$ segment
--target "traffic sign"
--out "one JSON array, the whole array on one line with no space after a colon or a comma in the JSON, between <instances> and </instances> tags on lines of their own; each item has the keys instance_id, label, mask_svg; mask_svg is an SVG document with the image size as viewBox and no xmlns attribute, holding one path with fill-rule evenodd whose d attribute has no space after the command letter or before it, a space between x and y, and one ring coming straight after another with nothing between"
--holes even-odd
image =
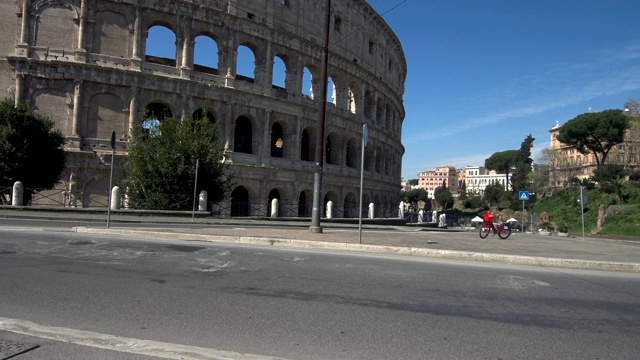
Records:
<instances>
[{"instance_id":1,"label":"traffic sign","mask_svg":"<svg viewBox=\"0 0 640 360\"><path fill-rule=\"evenodd\" d=\"M529 199L529 191L519 191L519 200L524 201L528 201Z\"/></svg>"}]
</instances>

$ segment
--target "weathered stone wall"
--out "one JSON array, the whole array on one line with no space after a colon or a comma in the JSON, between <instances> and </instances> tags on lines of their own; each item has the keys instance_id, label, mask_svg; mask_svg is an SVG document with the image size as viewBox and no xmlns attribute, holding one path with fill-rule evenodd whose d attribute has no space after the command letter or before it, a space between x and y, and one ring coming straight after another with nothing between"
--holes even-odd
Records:
<instances>
[{"instance_id":1,"label":"weathered stone wall","mask_svg":"<svg viewBox=\"0 0 640 360\"><path fill-rule=\"evenodd\" d=\"M74 195L74 206L100 206L108 194L103 175L110 160L109 138L114 129L118 135L118 165L126 154L126 137L134 127L142 126L142 113L150 106L164 106L175 118L205 111L218 123L220 142L229 150L225 160L237 176L237 186L248 194L246 201L261 209L274 196L279 198L281 206L293 208L312 199L317 111L320 67L322 54L323 2L297 1L283 5L280 1L94 0L29 0L3 1L0 5L0 26L11 36L0 39L0 84L17 101L25 102L39 113L49 116L67 137L68 162L61 187ZM402 158L401 129L404 113L402 98L407 65L400 43L389 27L364 0L333 0L332 5L329 66L328 72L334 84L333 102L327 103L325 162L323 182L325 197L342 210L344 204L350 207L359 194L360 145L363 122L370 125L365 164L365 198L376 203L376 209L397 209ZM146 55L148 30L157 25L164 26L175 34L175 56L168 58ZM197 38L203 34L216 43L217 67L204 66L193 61ZM253 76L237 75L238 46L247 46L256 58ZM285 88L273 85L275 58L281 59L286 67ZM304 71L311 71L313 91L311 96L304 95L302 87ZM259 215L261 210L249 210L248 215Z\"/></svg>"}]
</instances>

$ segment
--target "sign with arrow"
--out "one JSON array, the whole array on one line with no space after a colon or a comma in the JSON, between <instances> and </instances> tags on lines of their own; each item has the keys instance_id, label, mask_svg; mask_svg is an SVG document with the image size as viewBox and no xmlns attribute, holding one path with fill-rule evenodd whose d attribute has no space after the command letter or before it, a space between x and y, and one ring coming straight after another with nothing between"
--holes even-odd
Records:
<instances>
[{"instance_id":1,"label":"sign with arrow","mask_svg":"<svg viewBox=\"0 0 640 360\"><path fill-rule=\"evenodd\" d=\"M529 191L519 191L519 200L524 201L528 201L529 199Z\"/></svg>"}]
</instances>

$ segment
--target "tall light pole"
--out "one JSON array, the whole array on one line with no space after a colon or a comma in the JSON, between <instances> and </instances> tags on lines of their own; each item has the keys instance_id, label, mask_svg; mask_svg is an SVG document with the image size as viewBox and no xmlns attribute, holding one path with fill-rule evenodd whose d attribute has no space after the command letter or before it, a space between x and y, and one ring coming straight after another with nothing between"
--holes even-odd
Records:
<instances>
[{"instance_id":1,"label":"tall light pole","mask_svg":"<svg viewBox=\"0 0 640 360\"><path fill-rule=\"evenodd\" d=\"M314 190L312 214L312 221L310 227L311 233L322 233L322 228L320 224L322 201L322 181L324 150L324 135L327 95L327 71L328 65L330 14L330 0L326 0L325 12L323 56L321 65L320 84L320 96L318 100L318 109L316 147L315 157L316 165L316 170L314 176Z\"/></svg>"}]
</instances>

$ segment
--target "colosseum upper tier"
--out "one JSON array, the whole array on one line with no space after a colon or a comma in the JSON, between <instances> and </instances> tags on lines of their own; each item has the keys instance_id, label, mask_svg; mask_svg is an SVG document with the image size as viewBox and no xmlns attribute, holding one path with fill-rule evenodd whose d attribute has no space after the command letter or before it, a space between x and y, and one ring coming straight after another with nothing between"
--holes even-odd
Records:
<instances>
[{"instance_id":1,"label":"colosseum upper tier","mask_svg":"<svg viewBox=\"0 0 640 360\"><path fill-rule=\"evenodd\" d=\"M0 27L5 35L0 38L0 85L7 90L6 96L52 119L66 137L67 163L59 188L64 206L95 207L107 204L111 133L117 133L116 165L126 154L126 141L134 128L144 126L143 114L168 114L174 117L206 115L218 125L218 136L227 151L225 159L237 182L226 203L220 205L221 213L234 216L233 204L249 204L234 215L261 216L267 212L269 200L278 197L282 216L308 216L313 196L318 115L325 18L325 1L271 0L0 0ZM334 217L353 217L359 196L363 123L369 124L364 160L364 204L375 203L376 217L390 216L398 208L402 154L401 129L405 114L402 99L407 68L400 41L379 14L365 0L332 0L330 15L328 75L323 176L323 200L334 202ZM250 69L241 71L240 58L249 55ZM167 56L154 51L158 47L170 48Z\"/></svg>"}]
</instances>

